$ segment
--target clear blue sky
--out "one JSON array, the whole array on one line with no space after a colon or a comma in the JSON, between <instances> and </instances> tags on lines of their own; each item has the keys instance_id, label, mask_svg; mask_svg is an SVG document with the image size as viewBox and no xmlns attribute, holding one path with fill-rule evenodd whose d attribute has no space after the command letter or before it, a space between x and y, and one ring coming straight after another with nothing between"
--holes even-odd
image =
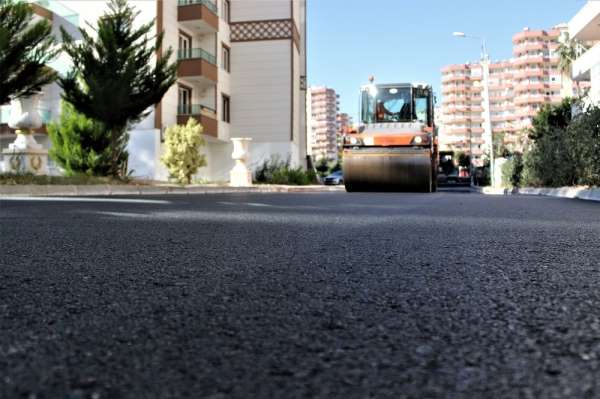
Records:
<instances>
[{"instance_id":1,"label":"clear blue sky","mask_svg":"<svg viewBox=\"0 0 600 399\"><path fill-rule=\"evenodd\" d=\"M548 29L562 22L568 22L585 4L587 0L308 0L308 82L312 85L325 85L335 89L340 95L340 112L347 112L356 119L358 104L358 92L360 85L367 83L368 75L373 74L378 82L399 82L422 81L431 83L438 94L441 77L440 69L447 64L475 61L479 58L480 41L456 38L450 34L454 31L463 31L468 34L485 36L492 60L510 58L512 50L512 36L526 26L532 29Z\"/></svg>"}]
</instances>

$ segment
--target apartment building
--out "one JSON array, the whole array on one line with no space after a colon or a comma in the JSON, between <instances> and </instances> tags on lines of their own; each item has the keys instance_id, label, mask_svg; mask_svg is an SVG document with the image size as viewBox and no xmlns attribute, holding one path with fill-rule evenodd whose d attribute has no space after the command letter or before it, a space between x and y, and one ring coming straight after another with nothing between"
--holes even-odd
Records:
<instances>
[{"instance_id":1,"label":"apartment building","mask_svg":"<svg viewBox=\"0 0 600 399\"><path fill-rule=\"evenodd\" d=\"M591 104L600 105L600 2L596 1L588 1L584 6L571 20L568 25L570 38L577 40L585 44L587 49L573 62L572 69L572 77L575 82L589 86L588 99Z\"/></svg>"},{"instance_id":2,"label":"apartment building","mask_svg":"<svg viewBox=\"0 0 600 399\"><path fill-rule=\"evenodd\" d=\"M306 0L131 0L130 4L140 12L135 22L140 24L155 20L156 32L164 32L162 55L169 47L173 49L178 62L178 80L148 117L130 130L129 155L129 168L133 176L166 181L168 173L160 161L164 148L164 133L169 126L186 123L189 118L194 118L202 124L207 165L198 172L197 178L210 181L226 181L233 166L231 138L239 137L250 138L250 168L254 168L266 159L274 156L289 160L294 165L306 165L306 111L304 106L306 94ZM108 1L71 0L67 4L80 14L82 28L88 23L94 24L97 18L108 9Z\"/></svg>"},{"instance_id":3,"label":"apartment building","mask_svg":"<svg viewBox=\"0 0 600 399\"><path fill-rule=\"evenodd\" d=\"M310 121L309 137L310 143L310 153L315 161L323 159L330 161L336 161L338 157L338 140L337 140L339 129L338 122L339 98L334 89L323 87L310 87L307 100L307 108L309 109Z\"/></svg>"},{"instance_id":4,"label":"apartment building","mask_svg":"<svg viewBox=\"0 0 600 399\"><path fill-rule=\"evenodd\" d=\"M473 153L474 164L480 165L484 154L492 141L492 136L497 137L501 135L506 145L515 149L521 148L526 135L524 131L531 126L532 119L544 104L560 102L563 97L574 94L573 84L570 79L565 79L559 70L559 58L557 52L560 40L564 39L567 29L566 25L559 25L550 30L531 30L527 28L513 36L513 58L504 61L492 62L483 59L480 63L451 65L442 69L442 87L443 101L441 109L441 118L443 129L440 129L440 142L444 142L447 150Z\"/></svg>"},{"instance_id":5,"label":"apartment building","mask_svg":"<svg viewBox=\"0 0 600 399\"><path fill-rule=\"evenodd\" d=\"M61 43L60 29L63 28L75 38L79 37L78 25L79 17L75 11L54 0L30 0L34 13L34 21L45 19L51 23L53 33L58 43ZM61 90L57 83L52 83L42 88L38 111L41 117L43 125L33 133L35 141L48 149L50 142L47 133L46 124L58 118L60 111L60 100ZM0 172L4 172L1 151L7 148L16 139L14 132L8 125L13 107L13 104L0 104ZM60 54L49 66L60 74L65 74L69 70L70 61L64 54ZM50 173L59 173L51 161L48 166Z\"/></svg>"}]
</instances>

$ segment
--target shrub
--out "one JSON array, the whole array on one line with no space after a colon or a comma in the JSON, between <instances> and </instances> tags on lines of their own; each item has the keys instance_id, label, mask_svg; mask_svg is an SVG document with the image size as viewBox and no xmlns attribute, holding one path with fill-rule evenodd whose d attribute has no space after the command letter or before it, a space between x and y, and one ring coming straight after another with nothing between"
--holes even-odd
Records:
<instances>
[{"instance_id":1,"label":"shrub","mask_svg":"<svg viewBox=\"0 0 600 399\"><path fill-rule=\"evenodd\" d=\"M519 153L514 153L502 166L502 181L504 186L511 188L516 188L520 187L522 178L523 166L523 156Z\"/></svg>"},{"instance_id":2,"label":"shrub","mask_svg":"<svg viewBox=\"0 0 600 399\"><path fill-rule=\"evenodd\" d=\"M70 103L63 101L61 105L61 113L59 121L50 123L47 128L52 145L49 151L50 157L62 167L69 176L81 173L88 175L103 176L109 174L111 166L110 136L101 123L88 118L77 112ZM127 157L127 153L122 154L124 164Z\"/></svg>"},{"instance_id":3,"label":"shrub","mask_svg":"<svg viewBox=\"0 0 600 399\"><path fill-rule=\"evenodd\" d=\"M315 167L316 170L319 176L323 177L328 174L329 170L330 169L327 161L325 158L321 158L317 163Z\"/></svg>"},{"instance_id":4,"label":"shrub","mask_svg":"<svg viewBox=\"0 0 600 399\"><path fill-rule=\"evenodd\" d=\"M271 184L298 185L305 185L314 184L318 181L316 173L312 170L307 171L300 167L294 168L290 166L289 161L282 161L277 157L273 157L269 160L265 160L261 166L254 172L254 180L256 183Z\"/></svg>"},{"instance_id":5,"label":"shrub","mask_svg":"<svg viewBox=\"0 0 600 399\"><path fill-rule=\"evenodd\" d=\"M567 129L567 142L573 162L573 170L575 183L585 185L600 185L600 108L596 106L592 106L583 112L575 117Z\"/></svg>"},{"instance_id":6,"label":"shrub","mask_svg":"<svg viewBox=\"0 0 600 399\"><path fill-rule=\"evenodd\" d=\"M524 181L527 185L556 187L576 184L578 179L576 174L574 154L571 148L567 130L572 118L572 112L573 100L567 99L558 105L545 105L534 119L532 128L529 135L533 142L526 154L524 166Z\"/></svg>"},{"instance_id":7,"label":"shrub","mask_svg":"<svg viewBox=\"0 0 600 399\"><path fill-rule=\"evenodd\" d=\"M165 139L166 151L161 160L167 168L172 178L176 179L181 184L190 184L192 177L200 167L206 166L205 156L199 152L201 148L205 143L201 135L203 129L194 118L190 118L185 126L177 125L168 128L165 133Z\"/></svg>"}]
</instances>

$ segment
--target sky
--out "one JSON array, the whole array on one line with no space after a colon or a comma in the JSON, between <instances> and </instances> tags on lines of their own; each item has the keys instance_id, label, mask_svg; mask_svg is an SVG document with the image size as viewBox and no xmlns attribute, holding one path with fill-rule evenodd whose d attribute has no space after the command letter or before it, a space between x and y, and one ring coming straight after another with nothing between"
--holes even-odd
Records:
<instances>
[{"instance_id":1,"label":"sky","mask_svg":"<svg viewBox=\"0 0 600 399\"><path fill-rule=\"evenodd\" d=\"M441 69L444 65L478 61L482 42L477 40L452 37L452 32L461 31L474 36L486 37L488 52L492 60L511 58L512 49L512 36L526 27L533 29L548 29L560 23L569 21L585 4L587 0L307 0L308 58L308 81L310 85L332 87L340 96L340 112L347 112L356 119L358 111L358 94L360 86L367 83L369 75L374 75L377 83L394 83L418 81L432 84L440 100Z\"/></svg>"}]
</instances>

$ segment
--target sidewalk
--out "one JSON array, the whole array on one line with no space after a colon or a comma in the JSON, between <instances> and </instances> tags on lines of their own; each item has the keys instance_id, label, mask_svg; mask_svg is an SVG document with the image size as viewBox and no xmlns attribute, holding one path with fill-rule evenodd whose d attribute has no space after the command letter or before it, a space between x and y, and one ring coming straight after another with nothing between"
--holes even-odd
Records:
<instances>
[{"instance_id":1,"label":"sidewalk","mask_svg":"<svg viewBox=\"0 0 600 399\"><path fill-rule=\"evenodd\" d=\"M600 202L600 188L598 187L592 188L583 186L579 187L544 188L535 188L527 187L516 189L497 188L487 187L476 187L472 186L470 190L488 195L533 195L585 200Z\"/></svg>"},{"instance_id":2,"label":"sidewalk","mask_svg":"<svg viewBox=\"0 0 600 399\"><path fill-rule=\"evenodd\" d=\"M344 186L323 186L319 185L303 186L271 185L255 185L251 187L231 187L224 185L196 185L182 186L165 184L163 185L0 185L0 197L28 197L51 196L105 196L144 195L185 194L212 194L235 193L285 193L344 192Z\"/></svg>"}]
</instances>

